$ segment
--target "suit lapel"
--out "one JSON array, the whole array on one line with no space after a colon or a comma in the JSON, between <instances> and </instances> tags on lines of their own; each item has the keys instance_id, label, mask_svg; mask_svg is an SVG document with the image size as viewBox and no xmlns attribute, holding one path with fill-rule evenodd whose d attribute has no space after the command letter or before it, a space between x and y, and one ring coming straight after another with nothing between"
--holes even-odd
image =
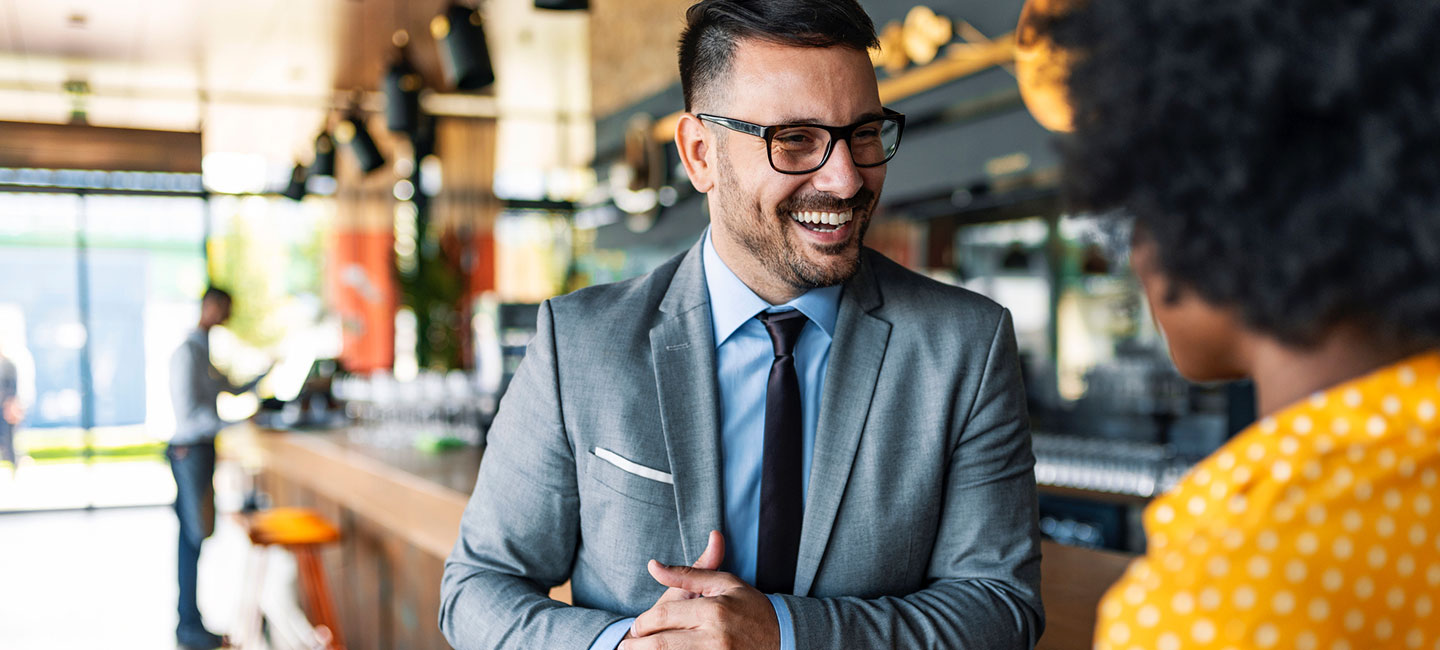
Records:
<instances>
[{"instance_id":1,"label":"suit lapel","mask_svg":"<svg viewBox=\"0 0 1440 650\"><path fill-rule=\"evenodd\" d=\"M883 302L867 259L857 275L844 287L823 390L807 494L795 585L795 595L806 596L813 584L826 548L856 454L885 352L891 324L869 314Z\"/></svg>"},{"instance_id":2,"label":"suit lapel","mask_svg":"<svg viewBox=\"0 0 1440 650\"><path fill-rule=\"evenodd\" d=\"M660 305L661 321L650 330L651 350L660 404L661 419L674 485L683 552L688 561L693 561L705 548L709 531L722 529L722 488L720 439L719 391L716 377L714 336L699 244L682 260Z\"/></svg>"}]
</instances>

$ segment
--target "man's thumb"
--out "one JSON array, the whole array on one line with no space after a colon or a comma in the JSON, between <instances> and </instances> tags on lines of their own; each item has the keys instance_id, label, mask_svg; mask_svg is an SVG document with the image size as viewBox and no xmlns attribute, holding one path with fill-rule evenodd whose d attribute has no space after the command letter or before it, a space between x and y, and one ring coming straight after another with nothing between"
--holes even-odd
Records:
<instances>
[{"instance_id":1,"label":"man's thumb","mask_svg":"<svg viewBox=\"0 0 1440 650\"><path fill-rule=\"evenodd\" d=\"M715 572L708 570L682 566L669 566L652 559L647 566L648 571L656 581L668 587L680 589L704 596L718 586L714 581Z\"/></svg>"},{"instance_id":2,"label":"man's thumb","mask_svg":"<svg viewBox=\"0 0 1440 650\"><path fill-rule=\"evenodd\" d=\"M692 566L694 568L713 571L719 569L725 555L725 544L723 536L719 531L712 530L709 535L707 546L700 556Z\"/></svg>"}]
</instances>

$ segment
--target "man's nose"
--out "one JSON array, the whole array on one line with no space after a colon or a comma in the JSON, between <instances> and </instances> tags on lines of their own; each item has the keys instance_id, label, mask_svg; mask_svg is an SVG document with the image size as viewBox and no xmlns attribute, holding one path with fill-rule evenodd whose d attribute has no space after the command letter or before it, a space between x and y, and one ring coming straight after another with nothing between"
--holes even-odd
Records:
<instances>
[{"instance_id":1,"label":"man's nose","mask_svg":"<svg viewBox=\"0 0 1440 650\"><path fill-rule=\"evenodd\" d=\"M812 183L816 189L844 199L852 198L863 185L863 179L849 152L848 141L843 140L835 143L834 148L828 160L815 174Z\"/></svg>"}]
</instances>

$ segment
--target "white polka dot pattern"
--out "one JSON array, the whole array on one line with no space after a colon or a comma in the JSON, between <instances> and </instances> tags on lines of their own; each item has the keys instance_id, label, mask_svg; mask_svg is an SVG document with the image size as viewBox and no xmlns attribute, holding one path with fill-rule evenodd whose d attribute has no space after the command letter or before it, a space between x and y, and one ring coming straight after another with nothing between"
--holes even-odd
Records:
<instances>
[{"instance_id":1,"label":"white polka dot pattern","mask_svg":"<svg viewBox=\"0 0 1440 650\"><path fill-rule=\"evenodd\" d=\"M1431 352L1307 398L1241 433L1194 469L1181 483L1151 504L1144 516L1150 549L1102 599L1094 642L1096 650L1290 648L1324 650L1407 648L1440 649L1440 414L1440 353Z\"/></svg>"}]
</instances>

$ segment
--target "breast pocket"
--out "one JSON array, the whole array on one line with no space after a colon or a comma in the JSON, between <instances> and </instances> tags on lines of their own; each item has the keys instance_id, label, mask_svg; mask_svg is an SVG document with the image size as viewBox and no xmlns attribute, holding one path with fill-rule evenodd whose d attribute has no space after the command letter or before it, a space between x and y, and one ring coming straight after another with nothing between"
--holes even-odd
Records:
<instances>
[{"instance_id":1,"label":"breast pocket","mask_svg":"<svg viewBox=\"0 0 1440 650\"><path fill-rule=\"evenodd\" d=\"M623 496L672 510L675 506L673 487L673 477L669 472L632 459L606 448L596 446L589 451L589 475L599 483Z\"/></svg>"}]
</instances>

